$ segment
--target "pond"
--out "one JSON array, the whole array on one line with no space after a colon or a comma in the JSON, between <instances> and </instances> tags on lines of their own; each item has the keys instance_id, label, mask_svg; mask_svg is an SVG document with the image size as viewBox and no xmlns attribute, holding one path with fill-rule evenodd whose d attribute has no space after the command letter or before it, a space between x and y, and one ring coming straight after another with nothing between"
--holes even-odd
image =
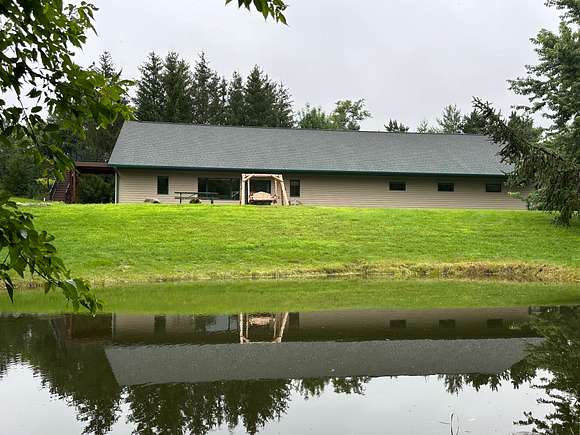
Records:
<instances>
[{"instance_id":1,"label":"pond","mask_svg":"<svg viewBox=\"0 0 580 435\"><path fill-rule=\"evenodd\" d=\"M401 310L363 310L163 316L112 313L100 316L0 314L0 397L3 433L48 434L83 433L274 433L287 434L312 433L521 434L537 430L543 433L578 434L579 430L580 364L580 307L530 307L520 308Z\"/></svg>"}]
</instances>

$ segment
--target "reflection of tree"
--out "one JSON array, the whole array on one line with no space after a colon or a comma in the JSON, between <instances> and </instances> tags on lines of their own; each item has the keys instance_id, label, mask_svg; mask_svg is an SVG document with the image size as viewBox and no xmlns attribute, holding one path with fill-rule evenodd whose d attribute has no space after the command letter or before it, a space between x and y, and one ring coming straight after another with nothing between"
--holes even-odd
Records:
<instances>
[{"instance_id":1,"label":"reflection of tree","mask_svg":"<svg viewBox=\"0 0 580 435\"><path fill-rule=\"evenodd\" d=\"M457 394L466 386L471 386L478 392L482 386L488 386L492 391L497 391L503 382L509 381L516 389L525 382L529 382L535 377L536 371L535 367L531 365L529 359L525 359L513 365L510 369L498 374L460 374L440 375L439 378L443 380L445 385L446 391L451 394Z\"/></svg>"},{"instance_id":2,"label":"reflection of tree","mask_svg":"<svg viewBox=\"0 0 580 435\"><path fill-rule=\"evenodd\" d=\"M291 391L291 386L289 380L277 380L275 381L239 381L192 384L180 384L148 385L128 387L126 399L130 407L129 421L135 424L135 433L163 434L188 432L198 434L204 434L226 423L233 429L241 420L247 432L255 433L270 420L278 419L286 412Z\"/></svg>"},{"instance_id":3,"label":"reflection of tree","mask_svg":"<svg viewBox=\"0 0 580 435\"><path fill-rule=\"evenodd\" d=\"M341 378L310 378L297 380L295 384L295 390L302 395L304 399L307 399L320 396L325 390L327 386L331 384L335 393L340 394L364 394L364 387L371 379L370 377L354 376L355 377Z\"/></svg>"},{"instance_id":4,"label":"reflection of tree","mask_svg":"<svg viewBox=\"0 0 580 435\"><path fill-rule=\"evenodd\" d=\"M546 396L538 401L541 403L553 405L554 410L543 419L534 417L532 413L525 413L525 419L518 423L534 426L537 433L559 435L580 433L580 307L563 307L558 310L549 311L542 314L532 323L532 327L546 339L542 343L531 347L528 359L530 363L540 368L548 370L551 374L540 380L541 384L533 386L545 390Z\"/></svg>"},{"instance_id":5,"label":"reflection of tree","mask_svg":"<svg viewBox=\"0 0 580 435\"><path fill-rule=\"evenodd\" d=\"M0 378L5 374L10 364L16 362L27 363L51 393L65 400L76 409L78 419L85 423L84 433L102 434L110 430L121 414L120 406L123 401L129 406L128 421L134 424L134 432L154 434L187 433L204 434L223 425L232 428L240 424L250 433L256 433L270 421L280 419L287 411L293 392L309 397L320 395L330 385L336 393L353 394L364 394L364 384L370 380L364 377L291 380L224 381L194 384L172 384L120 387L115 380L104 351L105 340L66 338L67 324L63 317L49 319L32 316L17 317L0 317ZM94 319L74 316L75 330L83 329L90 336ZM282 313L274 331L279 336L287 320Z\"/></svg>"},{"instance_id":6,"label":"reflection of tree","mask_svg":"<svg viewBox=\"0 0 580 435\"><path fill-rule=\"evenodd\" d=\"M58 333L58 325L34 316L21 316L19 317L0 317L0 348L2 348L0 366L0 376L10 362L21 361L29 364L36 376L40 377L42 384L53 394L66 399L77 409L79 420L87 423L84 432L99 434L109 432L119 415L120 389L116 382L107 362L102 345L97 342L74 342L62 340Z\"/></svg>"},{"instance_id":7,"label":"reflection of tree","mask_svg":"<svg viewBox=\"0 0 580 435\"><path fill-rule=\"evenodd\" d=\"M363 394L364 385L371 378L359 377L350 378L331 378L296 380L270 380L214 382L195 384L148 385L128 387L126 399L130 407L129 421L134 423L134 433L164 434L188 432L198 434L204 434L226 423L231 430L240 423L244 426L246 432L254 434L263 428L269 421L278 420L287 412L292 392L298 392L308 397L321 394L331 383L336 393L355 394Z\"/></svg>"},{"instance_id":8,"label":"reflection of tree","mask_svg":"<svg viewBox=\"0 0 580 435\"><path fill-rule=\"evenodd\" d=\"M530 326L535 333L544 339L541 343L529 346L527 357L504 372L496 375L471 374L467 375L447 375L441 376L449 393L458 393L465 385L471 385L477 390L483 386L487 386L496 391L503 381L510 381L513 386L517 388L523 383L536 379L537 370L545 370L547 374L532 387L544 390L546 394L537 401L542 404L552 405L553 411L543 418L536 417L530 412L524 412L525 418L517 423L526 426L533 426L534 432L547 435L557 435L580 434L580 307L563 307L546 311L533 319Z\"/></svg>"}]
</instances>

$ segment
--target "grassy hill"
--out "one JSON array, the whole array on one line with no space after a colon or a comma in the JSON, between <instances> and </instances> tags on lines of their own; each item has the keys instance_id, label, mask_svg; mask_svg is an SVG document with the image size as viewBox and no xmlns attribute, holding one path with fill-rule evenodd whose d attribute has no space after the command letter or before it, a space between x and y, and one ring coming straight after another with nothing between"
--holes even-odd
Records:
<instances>
[{"instance_id":1,"label":"grassy hill","mask_svg":"<svg viewBox=\"0 0 580 435\"><path fill-rule=\"evenodd\" d=\"M37 226L54 234L59 252L74 273L100 284L170 280L191 280L208 278L317 276L338 274L379 273L399 278L416 277L485 278L491 277L527 281L580 281L580 225L577 220L569 228L553 226L550 216L539 212L507 211L369 209L306 207L251 207L196 205L56 205L27 208L36 216Z\"/></svg>"}]
</instances>

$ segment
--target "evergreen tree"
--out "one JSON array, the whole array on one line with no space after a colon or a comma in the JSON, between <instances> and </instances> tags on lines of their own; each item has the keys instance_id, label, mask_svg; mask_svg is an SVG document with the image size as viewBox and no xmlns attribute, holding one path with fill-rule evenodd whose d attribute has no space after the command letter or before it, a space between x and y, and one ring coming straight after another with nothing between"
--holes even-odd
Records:
<instances>
[{"instance_id":1,"label":"evergreen tree","mask_svg":"<svg viewBox=\"0 0 580 435\"><path fill-rule=\"evenodd\" d=\"M227 116L227 82L224 77L219 78L217 74L214 74L209 84L209 94L208 119L208 123L212 125L225 125Z\"/></svg>"},{"instance_id":2,"label":"evergreen tree","mask_svg":"<svg viewBox=\"0 0 580 435\"><path fill-rule=\"evenodd\" d=\"M385 124L384 126L387 132L397 132L404 133L408 132L409 128L409 127L404 124L403 123L396 120L389 119L388 124Z\"/></svg>"},{"instance_id":3,"label":"evergreen tree","mask_svg":"<svg viewBox=\"0 0 580 435\"><path fill-rule=\"evenodd\" d=\"M227 125L245 125L245 106L244 87L242 77L236 72L234 72L228 87L227 94L226 121Z\"/></svg>"},{"instance_id":4,"label":"evergreen tree","mask_svg":"<svg viewBox=\"0 0 580 435\"><path fill-rule=\"evenodd\" d=\"M193 110L193 122L197 124L206 124L210 123L211 114L210 113L210 106L212 97L211 93L213 92L215 97L217 93L217 83L218 81L217 74L211 70L203 52L199 56L194 68L192 88Z\"/></svg>"},{"instance_id":5,"label":"evergreen tree","mask_svg":"<svg viewBox=\"0 0 580 435\"><path fill-rule=\"evenodd\" d=\"M110 78L115 76L120 73L117 71L111 56L110 52L106 51L100 55L98 64L91 67L104 76Z\"/></svg>"},{"instance_id":6,"label":"evergreen tree","mask_svg":"<svg viewBox=\"0 0 580 435\"><path fill-rule=\"evenodd\" d=\"M470 114L463 117L461 128L463 133L468 134L485 134L485 130L486 122L480 111L474 109Z\"/></svg>"},{"instance_id":7,"label":"evergreen tree","mask_svg":"<svg viewBox=\"0 0 580 435\"><path fill-rule=\"evenodd\" d=\"M282 84L280 83L274 86L274 104L272 108L273 116L273 121L270 125L274 127L282 127L289 128L294 126L294 118L292 104L292 100L288 89Z\"/></svg>"},{"instance_id":8,"label":"evergreen tree","mask_svg":"<svg viewBox=\"0 0 580 435\"><path fill-rule=\"evenodd\" d=\"M442 112L442 118L437 118L437 122L439 125L442 133L453 134L462 132L462 118L460 110L458 109L456 105L449 105L445 106Z\"/></svg>"},{"instance_id":9,"label":"evergreen tree","mask_svg":"<svg viewBox=\"0 0 580 435\"><path fill-rule=\"evenodd\" d=\"M175 52L170 52L165 59L162 80L165 92L165 97L163 115L163 120L169 122L179 122L190 123L193 119L193 110L192 85L191 72L188 64Z\"/></svg>"},{"instance_id":10,"label":"evergreen tree","mask_svg":"<svg viewBox=\"0 0 580 435\"><path fill-rule=\"evenodd\" d=\"M84 142L89 155L84 159L99 161L108 161L113 149L123 124L123 120L119 118L105 128L98 128L94 121L87 123L86 130L87 135ZM100 57L95 69L107 78L111 78L115 77L120 78L121 70L116 68L110 53L105 51ZM128 104L128 97L124 96L122 101Z\"/></svg>"},{"instance_id":11,"label":"evergreen tree","mask_svg":"<svg viewBox=\"0 0 580 435\"><path fill-rule=\"evenodd\" d=\"M500 156L514 168L510 179L515 186L534 186L533 202L538 209L558 212L557 222L569 224L573 217L580 213L580 72L579 64L580 42L580 10L577 0L549 0L547 4L563 11L558 33L542 29L533 41L539 58L539 64L527 66L527 76L510 82L512 91L530 98L531 106L524 108L530 113L543 112L551 122L545 136L531 133L525 134L517 127L520 122L510 124L488 104L476 99L474 104L487 120L487 131L495 142L501 145Z\"/></svg>"},{"instance_id":12,"label":"evergreen tree","mask_svg":"<svg viewBox=\"0 0 580 435\"><path fill-rule=\"evenodd\" d=\"M329 116L323 111L321 107L313 107L307 104L298 114L298 120L297 125L299 128L316 129L332 129L333 127L332 121L331 121Z\"/></svg>"},{"instance_id":13,"label":"evergreen tree","mask_svg":"<svg viewBox=\"0 0 580 435\"><path fill-rule=\"evenodd\" d=\"M424 119L420 121L417 126L416 131L418 133L424 134L425 133L429 133L430 127L427 120Z\"/></svg>"},{"instance_id":14,"label":"evergreen tree","mask_svg":"<svg viewBox=\"0 0 580 435\"><path fill-rule=\"evenodd\" d=\"M253 68L247 78L244 88L245 125L252 126L270 126L274 121L273 111L272 110L275 103L275 86L270 81L267 75L256 65Z\"/></svg>"},{"instance_id":15,"label":"evergreen tree","mask_svg":"<svg viewBox=\"0 0 580 435\"><path fill-rule=\"evenodd\" d=\"M139 68L141 76L137 83L137 94L134 100L135 108L135 116L138 120L145 121L164 121L165 93L163 78L163 60L152 51L143 65Z\"/></svg>"},{"instance_id":16,"label":"evergreen tree","mask_svg":"<svg viewBox=\"0 0 580 435\"><path fill-rule=\"evenodd\" d=\"M347 130L360 130L360 122L372 116L371 113L365 108L365 99L360 99L355 101L347 100L340 100L336 103L336 107L330 116L331 121L333 125L333 128Z\"/></svg>"}]
</instances>

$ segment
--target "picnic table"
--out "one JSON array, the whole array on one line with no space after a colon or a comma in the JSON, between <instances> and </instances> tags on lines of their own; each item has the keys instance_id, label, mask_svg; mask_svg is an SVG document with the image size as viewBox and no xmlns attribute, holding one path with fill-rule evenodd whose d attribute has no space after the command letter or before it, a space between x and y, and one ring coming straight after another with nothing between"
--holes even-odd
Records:
<instances>
[{"instance_id":1,"label":"picnic table","mask_svg":"<svg viewBox=\"0 0 580 435\"><path fill-rule=\"evenodd\" d=\"M210 203L214 205L214 198L220 193L216 192L206 192L184 191L175 191L174 193L180 196L175 196L175 199L179 199L179 203L181 204L183 200L190 201L195 198L202 199L210 199Z\"/></svg>"}]
</instances>

